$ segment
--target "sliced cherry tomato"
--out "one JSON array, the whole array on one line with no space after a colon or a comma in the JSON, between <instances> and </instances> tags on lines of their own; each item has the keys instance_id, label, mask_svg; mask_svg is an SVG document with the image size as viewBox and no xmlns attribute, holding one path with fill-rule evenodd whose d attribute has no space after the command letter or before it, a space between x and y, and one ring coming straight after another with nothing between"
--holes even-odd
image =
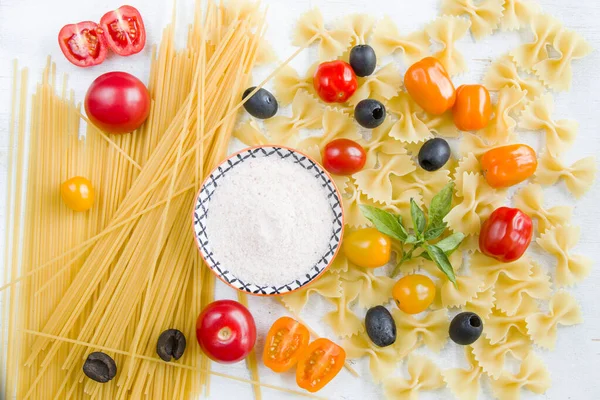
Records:
<instances>
[{"instance_id":1,"label":"sliced cherry tomato","mask_svg":"<svg viewBox=\"0 0 600 400\"><path fill-rule=\"evenodd\" d=\"M144 48L146 41L146 34L144 24L141 16L138 10L131 6L126 5L107 13L100 19L100 26L104 32L108 44L115 53L124 56L126 56L138 53Z\"/></svg>"},{"instance_id":2,"label":"sliced cherry tomato","mask_svg":"<svg viewBox=\"0 0 600 400\"><path fill-rule=\"evenodd\" d=\"M501 207L494 211L482 226L479 239L479 245L480 251L488 256L503 262L510 262L518 260L524 253L528 247L532 239L533 233L533 226L532 219L526 214L517 208Z\"/></svg>"},{"instance_id":3,"label":"sliced cherry tomato","mask_svg":"<svg viewBox=\"0 0 600 400\"><path fill-rule=\"evenodd\" d=\"M383 266L389 262L391 254L391 241L389 237L374 228L364 228L350 233L343 238L343 249L348 259L353 263L361 267L368 268L375 268Z\"/></svg>"},{"instance_id":4,"label":"sliced cherry tomato","mask_svg":"<svg viewBox=\"0 0 600 400\"><path fill-rule=\"evenodd\" d=\"M412 65L407 71L404 78L404 83L407 91L417 104L428 113L436 115L442 114L453 107L456 99L455 88L444 67L438 60L432 57L427 57Z\"/></svg>"},{"instance_id":5,"label":"sliced cherry tomato","mask_svg":"<svg viewBox=\"0 0 600 400\"><path fill-rule=\"evenodd\" d=\"M435 297L435 285L431 279L425 275L415 274L404 276L404 277L397 281L393 288L392 293L396 303L399 309L408 314L416 314L425 311L432 303Z\"/></svg>"},{"instance_id":6,"label":"sliced cherry tomato","mask_svg":"<svg viewBox=\"0 0 600 400\"><path fill-rule=\"evenodd\" d=\"M321 389L335 377L341 370L345 362L346 354L343 348L342 348L328 339L324 338L319 338L312 342L304 353L300 356L296 373L296 382L302 388L310 392L315 392Z\"/></svg>"},{"instance_id":7,"label":"sliced cherry tomato","mask_svg":"<svg viewBox=\"0 0 600 400\"><path fill-rule=\"evenodd\" d=\"M492 105L489 92L483 85L461 85L456 91L456 101L452 109L454 122L457 128L464 131L469 131L483 129L488 125L492 112Z\"/></svg>"},{"instance_id":8,"label":"sliced cherry tomato","mask_svg":"<svg viewBox=\"0 0 600 400\"><path fill-rule=\"evenodd\" d=\"M333 61L321 63L318 67L315 73L313 83L315 90L323 101L329 103L344 103L352 96L358 87L357 78L351 66L346 62L338 60L339 61Z\"/></svg>"},{"instance_id":9,"label":"sliced cherry tomato","mask_svg":"<svg viewBox=\"0 0 600 400\"><path fill-rule=\"evenodd\" d=\"M58 35L59 47L69 62L77 66L86 67L101 64L106 58L108 50L108 45L104 36L98 25L94 22L89 21L85 21L74 24L65 25L60 31Z\"/></svg>"},{"instance_id":10,"label":"sliced cherry tomato","mask_svg":"<svg viewBox=\"0 0 600 400\"><path fill-rule=\"evenodd\" d=\"M529 146L524 144L515 144L495 148L488 151L481 158L481 165L484 176L490 186L496 188L501 188L513 186L531 177L536 171L538 162L535 151Z\"/></svg>"},{"instance_id":11,"label":"sliced cherry tomato","mask_svg":"<svg viewBox=\"0 0 600 400\"><path fill-rule=\"evenodd\" d=\"M71 178L61 184L61 196L65 204L74 211L87 211L93 206L95 199L95 192L91 182L87 178L79 176Z\"/></svg>"},{"instance_id":12,"label":"sliced cherry tomato","mask_svg":"<svg viewBox=\"0 0 600 400\"><path fill-rule=\"evenodd\" d=\"M366 153L363 147L354 141L341 138L332 141L325 146L323 153L323 165L325 169L331 173L339 175L351 175L361 170L364 166L366 162Z\"/></svg>"},{"instance_id":13,"label":"sliced cherry tomato","mask_svg":"<svg viewBox=\"0 0 600 400\"><path fill-rule=\"evenodd\" d=\"M296 364L300 355L307 349L310 339L310 334L308 330L305 326L293 319L288 317L281 317L271 327L267 335L263 356L263 362L267 367L276 372L284 372L288 370Z\"/></svg>"},{"instance_id":14,"label":"sliced cherry tomato","mask_svg":"<svg viewBox=\"0 0 600 400\"><path fill-rule=\"evenodd\" d=\"M134 76L124 72L109 72L98 77L91 85L85 97L85 110L92 123L108 133L120 134L131 132L139 128L149 115L151 102L149 92L143 83Z\"/></svg>"},{"instance_id":15,"label":"sliced cherry tomato","mask_svg":"<svg viewBox=\"0 0 600 400\"><path fill-rule=\"evenodd\" d=\"M244 305L232 300L219 300L209 304L198 317L196 325L196 334L198 342L203 352L214 361L222 363L234 363L243 360L252 350L256 341L256 328L254 319L249 311Z\"/></svg>"}]
</instances>

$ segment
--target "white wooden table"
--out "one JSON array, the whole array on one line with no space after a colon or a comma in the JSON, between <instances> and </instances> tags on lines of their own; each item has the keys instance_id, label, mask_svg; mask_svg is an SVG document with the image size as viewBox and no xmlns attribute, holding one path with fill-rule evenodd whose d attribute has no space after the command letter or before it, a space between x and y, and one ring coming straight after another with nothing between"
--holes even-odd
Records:
<instances>
[{"instance_id":1,"label":"white wooden table","mask_svg":"<svg viewBox=\"0 0 600 400\"><path fill-rule=\"evenodd\" d=\"M172 0L135 0L128 2L121 0L0 0L0 221L3 228L5 196L12 60L18 57L20 65L30 67L31 90L38 80L48 54L52 55L59 71L70 74L69 85L75 90L78 100L82 100L91 81L101 73L112 70L125 70L143 79L149 74L149 45L142 55L128 58L112 58L97 68L80 69L69 64L59 51L56 39L58 31L64 24L85 20L97 20L108 10L127 3L138 7L144 18L148 32L148 43L158 43L162 29L170 20ZM556 95L556 113L557 117L577 119L580 124L580 133L576 143L566 157L569 162L600 152L600 18L600 3L596 0L540 0L544 10L560 19L566 26L580 32L597 50L584 60L575 63L572 92ZM600 398L600 343L592 340L600 337L600 270L594 269L591 276L572 292L582 305L585 323L575 327L560 329L555 352L538 352L547 363L552 375L553 385L546 395L537 398L591 400ZM404 33L414 30L436 17L439 0L318 0L263 0L269 7L269 28L267 36L282 60L292 52L290 33L299 14L317 5L329 21L352 12L366 13L379 17L390 15ZM519 33L494 35L476 43L469 37L460 41L458 46L467 58L470 72L455 79L456 83L480 81L489 62L518 43ZM600 220L600 186L596 185L583 199L575 203L574 223L582 227L582 240L575 250L593 258L600 258L600 240L597 233ZM372 383L366 362L359 362L356 366L363 378L354 378L345 371L319 394L336 399L376 399L384 397L381 388ZM261 338L276 318L286 313L276 302L259 298L250 298L250 306L255 316ZM245 384L213 376L210 399L252 399L251 388ZM319 318L332 306L315 297L302 316L325 336L331 333ZM464 366L463 351L449 344L439 355L430 355L441 367ZM260 375L264 382L296 388L293 375L277 375L263 367ZM551 205L569 203L573 200L560 185L547 191L546 198ZM314 49L300 55L291 65L302 71L315 59ZM218 370L248 378L244 362L226 367L214 366ZM452 397L447 389L431 393L422 393L419 399L446 399ZM193 0L179 0L181 22L191 13ZM264 399L284 399L297 397L263 388ZM218 282L218 297L234 298L233 291ZM485 398L491 398L488 385L484 384ZM523 392L523 399L536 398L528 392ZM257 73L257 78L272 68ZM189 338L190 345L194 347L194 338ZM1 231L0 243L5 243Z\"/></svg>"}]
</instances>

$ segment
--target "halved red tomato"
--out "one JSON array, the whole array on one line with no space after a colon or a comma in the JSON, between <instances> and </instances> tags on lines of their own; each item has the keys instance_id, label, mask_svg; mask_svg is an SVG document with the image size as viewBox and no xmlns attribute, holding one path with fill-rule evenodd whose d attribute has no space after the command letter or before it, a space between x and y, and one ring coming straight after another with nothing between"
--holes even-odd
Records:
<instances>
[{"instance_id":1,"label":"halved red tomato","mask_svg":"<svg viewBox=\"0 0 600 400\"><path fill-rule=\"evenodd\" d=\"M315 392L321 389L335 377L341 370L345 362L346 354L343 348L334 343L330 340L325 338L319 338L311 343L306 351L300 356L296 373L296 382L302 388L310 392Z\"/></svg>"},{"instance_id":2,"label":"halved red tomato","mask_svg":"<svg viewBox=\"0 0 600 400\"><path fill-rule=\"evenodd\" d=\"M107 13L100 19L100 26L111 49L119 55L126 56L138 53L144 48L146 40L146 34L144 24L141 16L138 10L131 6L126 5Z\"/></svg>"},{"instance_id":3,"label":"halved red tomato","mask_svg":"<svg viewBox=\"0 0 600 400\"><path fill-rule=\"evenodd\" d=\"M106 58L108 50L108 45L102 32L97 23L90 21L85 21L74 24L65 25L59 32L58 39L61 50L67 59L73 64L82 67L88 67L102 63Z\"/></svg>"},{"instance_id":4,"label":"halved red tomato","mask_svg":"<svg viewBox=\"0 0 600 400\"><path fill-rule=\"evenodd\" d=\"M308 346L310 339L310 333L306 327L294 319L287 317L280 317L272 326L268 332L263 353L263 361L266 366L275 372L284 372L288 370L296 364L300 355L305 351Z\"/></svg>"}]
</instances>

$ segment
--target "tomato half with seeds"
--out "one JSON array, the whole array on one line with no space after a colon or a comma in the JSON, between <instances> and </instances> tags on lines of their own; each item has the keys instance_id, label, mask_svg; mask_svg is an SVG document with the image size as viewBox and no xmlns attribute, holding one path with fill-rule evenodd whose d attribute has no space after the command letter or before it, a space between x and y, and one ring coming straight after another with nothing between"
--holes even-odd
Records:
<instances>
[{"instance_id":1,"label":"tomato half with seeds","mask_svg":"<svg viewBox=\"0 0 600 400\"><path fill-rule=\"evenodd\" d=\"M77 66L86 67L101 64L106 58L108 50L108 45L102 32L97 23L90 21L84 21L78 23L65 25L60 31L58 35L59 46L68 61Z\"/></svg>"},{"instance_id":2,"label":"tomato half with seeds","mask_svg":"<svg viewBox=\"0 0 600 400\"><path fill-rule=\"evenodd\" d=\"M146 36L145 27L141 16L138 10L131 6L126 5L107 13L100 19L100 26L104 33L107 43L114 52L122 56L126 56L138 53L144 48L146 41Z\"/></svg>"},{"instance_id":3,"label":"tomato half with seeds","mask_svg":"<svg viewBox=\"0 0 600 400\"><path fill-rule=\"evenodd\" d=\"M287 317L281 317L271 327L267 335L263 356L263 361L266 366L275 372L284 372L288 370L296 364L300 355L305 351L308 346L310 339L310 333L306 327L294 319Z\"/></svg>"},{"instance_id":4,"label":"tomato half with seeds","mask_svg":"<svg viewBox=\"0 0 600 400\"><path fill-rule=\"evenodd\" d=\"M316 392L322 388L332 380L340 371L345 363L346 355L345 350L330 340L325 338L319 338L311 343L306 351L300 356L296 373L296 383L302 388L310 392Z\"/></svg>"}]
</instances>

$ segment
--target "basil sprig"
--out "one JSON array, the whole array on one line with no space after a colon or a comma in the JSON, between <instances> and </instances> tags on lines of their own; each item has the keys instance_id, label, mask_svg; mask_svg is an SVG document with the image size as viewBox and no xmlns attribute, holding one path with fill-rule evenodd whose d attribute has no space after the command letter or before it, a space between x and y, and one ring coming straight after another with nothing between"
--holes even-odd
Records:
<instances>
[{"instance_id":1,"label":"basil sprig","mask_svg":"<svg viewBox=\"0 0 600 400\"><path fill-rule=\"evenodd\" d=\"M376 229L405 245L412 245L412 249L405 251L401 245L402 255L392 275L397 275L403 263L415 257L420 257L433 261L442 272L456 285L456 279L454 270L448 258L459 246L465 236L460 231L452 234L434 244L428 242L440 238L447 229L447 224L444 219L451 209L452 198L454 183L449 183L438 193L434 196L430 204L427 217L422 209L411 198L410 209L412 221L412 232L403 225L402 218L387 211L371 206L361 204L360 208L364 216L373 223ZM420 254L412 255L416 250L420 250Z\"/></svg>"}]
</instances>

